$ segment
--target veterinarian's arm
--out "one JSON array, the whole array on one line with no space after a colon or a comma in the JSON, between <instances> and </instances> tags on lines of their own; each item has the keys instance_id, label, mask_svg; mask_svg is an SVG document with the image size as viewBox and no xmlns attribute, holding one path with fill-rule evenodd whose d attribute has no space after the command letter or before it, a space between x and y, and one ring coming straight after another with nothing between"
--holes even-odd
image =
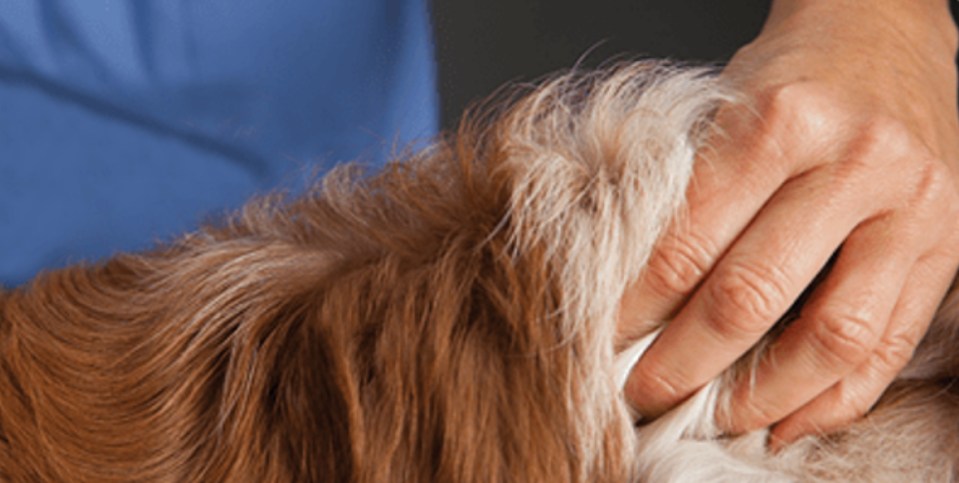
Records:
<instances>
[{"instance_id":1,"label":"veterinarian's arm","mask_svg":"<svg viewBox=\"0 0 959 483\"><path fill-rule=\"evenodd\" d=\"M806 433L834 428L865 413L912 355L956 271L959 254L959 128L955 58L957 34L945 0L776 0L761 35L735 55L723 75L747 95L754 108L730 107L717 114L722 134L714 136L712 149L702 152L688 193L689 213L661 242L643 278L629 290L623 302L619 328L625 332L642 320L675 318L632 372L625 392L641 413L656 415L682 400L742 355L773 325L841 245L835 265L804 308L801 317L782 335L758 369L753 389L744 380L734 393L732 414L720 422L736 433L778 422L773 434L787 441Z\"/></svg>"}]
</instances>

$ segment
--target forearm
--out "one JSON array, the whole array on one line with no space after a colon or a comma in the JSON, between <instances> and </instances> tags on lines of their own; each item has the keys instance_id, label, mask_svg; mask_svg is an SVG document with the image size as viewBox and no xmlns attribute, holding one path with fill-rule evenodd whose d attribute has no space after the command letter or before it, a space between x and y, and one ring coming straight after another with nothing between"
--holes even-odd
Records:
<instances>
[{"instance_id":1,"label":"forearm","mask_svg":"<svg viewBox=\"0 0 959 483\"><path fill-rule=\"evenodd\" d=\"M874 0L870 1L852 0L773 0L771 10L763 29L763 34L784 28L789 29L805 26L831 33L840 32L850 36L870 36L878 34L892 40L899 38L926 51L946 55L951 59L955 56L959 35L948 6L948 0Z\"/></svg>"}]
</instances>

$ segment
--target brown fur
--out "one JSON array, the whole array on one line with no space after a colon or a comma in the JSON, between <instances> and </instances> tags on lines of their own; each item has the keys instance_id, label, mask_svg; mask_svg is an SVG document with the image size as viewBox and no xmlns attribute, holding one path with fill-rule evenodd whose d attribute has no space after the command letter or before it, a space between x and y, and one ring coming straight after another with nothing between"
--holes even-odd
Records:
<instances>
[{"instance_id":1,"label":"brown fur","mask_svg":"<svg viewBox=\"0 0 959 483\"><path fill-rule=\"evenodd\" d=\"M573 479L588 462L578 459L565 394L570 352L553 349L564 342L558 330L528 321L548 318L561 294L551 285L541 251L508 257L508 231L494 229L505 213L510 180L497 174L497 132L477 133L467 124L456 139L407 164L395 164L373 179L357 181L343 171L326 180L325 189L289 204L271 198L253 204L224 228L210 228L149 254L119 256L100 266L78 266L40 276L28 286L4 295L0 317L0 476L12 481L472 481L563 481ZM622 480L620 465L602 462L593 469L596 480Z\"/></svg>"},{"instance_id":2,"label":"brown fur","mask_svg":"<svg viewBox=\"0 0 959 483\"><path fill-rule=\"evenodd\" d=\"M613 345L588 330L571 329L558 314L570 303L562 268L572 262L517 211L516 160L526 148L515 140L521 126L549 124L553 111L539 111L543 97L530 97L511 110L493 110L466 120L457 134L369 178L349 167L338 169L307 195L291 201L275 195L255 202L222 225L209 227L147 254L118 256L100 265L73 267L41 275L27 286L0 294L0 479L19 482L222 481L514 481L522 482L623 481L636 475L630 456L632 434L618 401L607 397L591 403L587 382L599 377L589 361L606 364ZM558 189L577 193L577 216L598 218L607 202L596 189L615 194L624 168L616 163L619 146L609 141L589 148L608 155L594 165L584 164ZM889 405L912 405L955 422L956 403L927 386L888 397ZM590 95L614 74L572 79L574 97ZM615 130L633 112L611 117L603 128ZM654 232L665 220L651 218L647 231Z\"/></svg>"}]
</instances>

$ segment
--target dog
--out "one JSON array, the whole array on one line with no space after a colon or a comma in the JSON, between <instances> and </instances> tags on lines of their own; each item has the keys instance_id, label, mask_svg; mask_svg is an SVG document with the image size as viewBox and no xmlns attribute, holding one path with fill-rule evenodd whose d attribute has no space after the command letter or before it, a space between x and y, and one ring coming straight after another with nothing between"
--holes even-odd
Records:
<instances>
[{"instance_id":1,"label":"dog","mask_svg":"<svg viewBox=\"0 0 959 483\"><path fill-rule=\"evenodd\" d=\"M456 131L372 174L352 165L336 168L307 192L291 199L279 194L254 200L233 216L143 254L120 254L107 261L44 273L25 286L0 293L0 480L21 482L230 481L522 481L950 481L956 479L959 456L959 399L951 382L959 373L959 295L950 294L912 364L865 418L833 434L806 437L776 453L766 451L764 430L731 439L714 427L714 412L736 372L747 370L752 354L677 408L654 421L637 424L623 395L624 374L666 321L656 321L625 351L615 332L618 304L627 286L640 277L655 242L681 208L697 150L704 148L716 108L738 97L709 70L641 61L560 75L527 92L487 105L466 116Z\"/></svg>"}]
</instances>

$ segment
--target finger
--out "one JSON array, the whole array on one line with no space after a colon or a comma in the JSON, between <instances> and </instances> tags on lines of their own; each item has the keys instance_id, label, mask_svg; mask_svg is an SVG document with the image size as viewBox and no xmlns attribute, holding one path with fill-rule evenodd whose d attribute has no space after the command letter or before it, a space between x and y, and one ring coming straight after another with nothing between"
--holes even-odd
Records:
<instances>
[{"instance_id":1,"label":"finger","mask_svg":"<svg viewBox=\"0 0 959 483\"><path fill-rule=\"evenodd\" d=\"M889 326L879 346L871 356L852 373L824 393L789 416L773 428L771 441L775 447L792 441L806 434L829 432L845 425L868 412L886 388L912 357L913 352L932 320L939 304L949 287L956 270L955 257L939 255L923 258L911 272L893 313Z\"/></svg>"},{"instance_id":2,"label":"finger","mask_svg":"<svg viewBox=\"0 0 959 483\"><path fill-rule=\"evenodd\" d=\"M915 266L918 255L936 250L950 254L954 238L952 224L941 221L954 219L954 190L942 175L942 165L914 162L910 165L920 167L913 176L902 177L897 184L908 195L902 209L865 222L851 234L825 282L816 289L801 316L777 341L757 370L751 383L739 385L734 392L733 413L725 422L731 432L740 432L768 425L795 411L854 370L868 358L883 336L903 286ZM905 182L916 177L917 185Z\"/></svg>"},{"instance_id":3,"label":"finger","mask_svg":"<svg viewBox=\"0 0 959 483\"><path fill-rule=\"evenodd\" d=\"M717 117L718 130L712 135L707 147L699 152L686 197L687 211L671 225L657 245L642 275L626 292L622 300L618 325L623 338L629 339L631 332L645 333L645 322L669 319L712 268L714 264L749 223L776 190L789 178L812 167L820 158L816 156L799 156L796 147L780 144L777 139L793 137L778 134L783 124L767 117L765 122L744 106L733 106L721 110ZM801 161L793 165L782 161L787 158Z\"/></svg>"},{"instance_id":4,"label":"finger","mask_svg":"<svg viewBox=\"0 0 959 483\"><path fill-rule=\"evenodd\" d=\"M708 279L637 364L626 386L627 395L641 414L654 415L680 401L731 364L755 343L788 308L824 265L849 232L876 207L860 202L862 198L883 206L896 196L894 192L871 181L869 173L862 172L838 178L834 170L843 168L838 165L828 165L790 181L776 194L717 266ZM810 233L821 234L818 239L810 240ZM846 186L837 187L837 178Z\"/></svg>"},{"instance_id":5,"label":"finger","mask_svg":"<svg viewBox=\"0 0 959 483\"><path fill-rule=\"evenodd\" d=\"M833 267L823 283L816 288L799 317L777 340L748 381L741 381L733 391L731 413L720 419L720 424L728 431L735 434L766 426L786 416L824 391L862 363L870 354L882 337L906 279L916 262L914 247L920 243L903 228L905 215L891 215L866 222L852 232L845 242Z\"/></svg>"}]
</instances>

